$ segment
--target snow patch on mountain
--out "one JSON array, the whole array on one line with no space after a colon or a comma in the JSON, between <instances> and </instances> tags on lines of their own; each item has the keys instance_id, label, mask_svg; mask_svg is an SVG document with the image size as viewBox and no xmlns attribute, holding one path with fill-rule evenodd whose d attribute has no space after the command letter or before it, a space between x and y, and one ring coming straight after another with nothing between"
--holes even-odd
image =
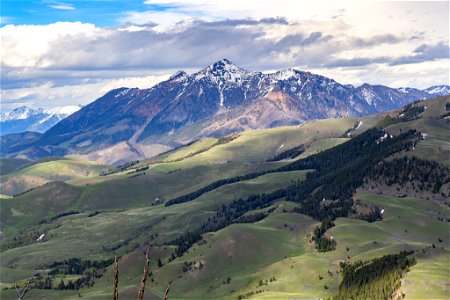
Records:
<instances>
[{"instance_id":1,"label":"snow patch on mountain","mask_svg":"<svg viewBox=\"0 0 450 300\"><path fill-rule=\"evenodd\" d=\"M23 127L39 129L52 122L59 122L44 134L42 138L49 145L60 147L67 153L73 153L93 151L123 142L150 144L157 143L172 146L209 136L217 137L240 131L298 124L312 119L337 118L367 115L383 111L392 110L417 100L434 98L436 95L412 88L391 88L386 86L365 84L361 86L343 85L330 78L304 71L289 69L267 73L249 71L234 65L228 59L223 59L197 72L190 74L180 70L167 80L147 89L132 89L122 88L111 91L79 111L74 117L59 121L56 115L48 118L37 128L35 119L30 119ZM429 91L438 92L445 92L445 88L434 88ZM44 153L48 153L47 147L36 143ZM82 150L72 146L75 140L77 145L85 145ZM26 114L25 110L16 114ZM2 132L5 127L2 123Z\"/></svg>"},{"instance_id":2,"label":"snow patch on mountain","mask_svg":"<svg viewBox=\"0 0 450 300\"><path fill-rule=\"evenodd\" d=\"M78 106L70 106L58 107L47 109L39 108L35 109L25 106L21 106L9 112L0 112L0 121L3 122L15 120L20 120L27 119L34 116L44 115L48 117L56 116L62 119L72 114L77 111L82 107Z\"/></svg>"},{"instance_id":3,"label":"snow patch on mountain","mask_svg":"<svg viewBox=\"0 0 450 300\"><path fill-rule=\"evenodd\" d=\"M298 73L299 72L291 68L288 69L273 73L274 74L268 74L270 75L272 79L283 81L283 80L287 80L294 77L297 77Z\"/></svg>"},{"instance_id":4,"label":"snow patch on mountain","mask_svg":"<svg viewBox=\"0 0 450 300\"><path fill-rule=\"evenodd\" d=\"M61 115L65 115L67 116L72 114L78 111L81 107L79 106L70 105L72 106L57 107L49 109L44 110L44 113Z\"/></svg>"},{"instance_id":5,"label":"snow patch on mountain","mask_svg":"<svg viewBox=\"0 0 450 300\"><path fill-rule=\"evenodd\" d=\"M366 102L370 105L374 104L373 103L373 101L374 95L372 91L366 88L363 88L362 91L362 93L365 98Z\"/></svg>"},{"instance_id":6,"label":"snow patch on mountain","mask_svg":"<svg viewBox=\"0 0 450 300\"><path fill-rule=\"evenodd\" d=\"M197 73L193 74L195 80L199 80L203 78L207 78L212 82L218 85L224 86L230 84L240 86L242 86L243 82L250 77L255 74L255 72L249 71L236 66L230 61L226 59L223 59L205 68Z\"/></svg>"},{"instance_id":7,"label":"snow patch on mountain","mask_svg":"<svg viewBox=\"0 0 450 300\"><path fill-rule=\"evenodd\" d=\"M70 115L80 110L81 106L70 106L58 107L47 109L39 108L35 109L25 106L21 106L9 112L0 112L1 135L2 134L16 133L26 131L32 131L43 132Z\"/></svg>"},{"instance_id":8,"label":"snow patch on mountain","mask_svg":"<svg viewBox=\"0 0 450 300\"><path fill-rule=\"evenodd\" d=\"M450 86L448 85L436 85L423 90L423 91L434 95L441 96L450 94Z\"/></svg>"},{"instance_id":9,"label":"snow patch on mountain","mask_svg":"<svg viewBox=\"0 0 450 300\"><path fill-rule=\"evenodd\" d=\"M20 120L29 118L33 116L43 114L44 110L42 108L34 109L25 106L21 106L9 112L1 112L0 115L0 121L3 122L14 120Z\"/></svg>"}]
</instances>

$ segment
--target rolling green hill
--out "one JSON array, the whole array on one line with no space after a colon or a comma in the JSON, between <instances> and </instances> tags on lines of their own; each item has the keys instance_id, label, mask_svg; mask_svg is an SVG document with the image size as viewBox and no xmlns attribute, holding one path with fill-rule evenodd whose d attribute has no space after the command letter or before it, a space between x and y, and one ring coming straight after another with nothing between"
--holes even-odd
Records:
<instances>
[{"instance_id":1,"label":"rolling green hill","mask_svg":"<svg viewBox=\"0 0 450 300\"><path fill-rule=\"evenodd\" d=\"M56 181L67 181L79 178L90 178L98 175L100 171L108 168L108 166L102 165L98 165L85 161L66 158L47 158L34 162L26 161L26 163L16 162L12 163L12 159L1 159L1 165L8 164L12 167L9 167L10 172L3 172L0 178L0 182L2 186L2 193L9 195L16 195L37 187L49 182Z\"/></svg>"},{"instance_id":2,"label":"rolling green hill","mask_svg":"<svg viewBox=\"0 0 450 300\"><path fill-rule=\"evenodd\" d=\"M51 289L33 288L27 296L32 299L110 299L112 295L113 265L100 262L119 256L119 292L122 299L136 298L145 259L143 253L150 244L151 272L146 287L146 299L163 299L168 281L173 280L169 299L279 299L336 297L339 293L344 274L342 261L349 265L361 263L369 266L373 260L382 261L384 255L394 255L404 251L414 251L407 256L416 261L403 272L399 287L376 274L366 284L374 289L381 283L394 286L392 296L404 294L407 299L448 298L450 241L448 236L450 205L448 198L450 183L448 179L450 128L446 106L450 101L448 96L416 103L397 111L361 118L320 120L297 126L244 132L219 139L204 139L146 160L115 168L67 159L41 162L15 169L1 178L2 184L16 178L44 178L46 183L17 197L1 199L0 213L1 245L0 286L2 299L17 299L13 282L23 284L37 273L52 281ZM407 184L390 174L399 174L394 163L386 163L405 156L416 157ZM97 262L97 267L83 270L76 274L60 266L72 258ZM274 156L300 145L305 149L298 157L269 161ZM91 287L83 286L79 289L56 289L62 280L66 285L82 277ZM413 173L415 165L428 167L429 176L420 184ZM169 205L169 201L200 190L204 191L180 203ZM317 242L322 239L333 245L334 250L321 252ZM322 235L315 235L322 220L331 222ZM389 269L379 272L394 277ZM443 174L439 183L433 174ZM375 166L384 166L384 174ZM368 172L359 178L361 169ZM370 129L376 125L383 130Z\"/></svg>"},{"instance_id":3,"label":"rolling green hill","mask_svg":"<svg viewBox=\"0 0 450 300\"><path fill-rule=\"evenodd\" d=\"M1 175L5 175L15 171L26 165L30 163L31 161L25 159L15 158L3 158L1 159L0 160L0 173Z\"/></svg>"}]
</instances>

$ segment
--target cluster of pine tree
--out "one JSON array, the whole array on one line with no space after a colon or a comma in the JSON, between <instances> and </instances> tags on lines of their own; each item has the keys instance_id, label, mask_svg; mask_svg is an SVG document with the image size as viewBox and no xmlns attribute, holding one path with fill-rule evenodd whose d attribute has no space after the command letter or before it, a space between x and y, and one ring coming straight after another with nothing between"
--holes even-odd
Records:
<instances>
[{"instance_id":1,"label":"cluster of pine tree","mask_svg":"<svg viewBox=\"0 0 450 300\"><path fill-rule=\"evenodd\" d=\"M251 223L259 221L266 217L269 213L273 212L276 208L271 208L265 213L257 213L244 216L247 212L257 209L266 208L276 200L284 197L286 192L283 188L270 194L253 195L245 199L238 199L227 205L223 205L217 210L215 215L205 220L199 228L185 233L176 239L167 244L176 245L175 255L179 257L183 255L192 245L202 240L202 234L208 232L214 232L226 227L234 223Z\"/></svg>"},{"instance_id":2,"label":"cluster of pine tree","mask_svg":"<svg viewBox=\"0 0 450 300\"><path fill-rule=\"evenodd\" d=\"M373 168L368 175L368 179L381 180L389 186L396 184L402 186L409 182L415 181L419 182L419 190L430 190L434 193L439 193L442 185L450 182L450 171L439 163L427 160L423 160L413 156L414 157L408 157L398 158L388 161L384 161Z\"/></svg>"},{"instance_id":3,"label":"cluster of pine tree","mask_svg":"<svg viewBox=\"0 0 450 300\"><path fill-rule=\"evenodd\" d=\"M320 220L327 218L333 220L337 217L346 217L350 211L353 203L352 196L356 188L362 185L364 178L376 164L392 154L411 148L414 142L420 139L420 135L414 131L409 131L377 143L384 134L381 130L373 129L356 137L348 142L308 158L294 162L294 163L283 168L297 168L301 165L306 168L314 168L316 172L309 173L307 179L287 188L287 199L302 203L298 211Z\"/></svg>"},{"instance_id":4,"label":"cluster of pine tree","mask_svg":"<svg viewBox=\"0 0 450 300\"><path fill-rule=\"evenodd\" d=\"M99 172L99 176L105 176L120 172L126 171L127 170L133 166L137 165L140 161L138 160L134 161L131 161L126 163L122 165L120 165L114 168Z\"/></svg>"},{"instance_id":5,"label":"cluster of pine tree","mask_svg":"<svg viewBox=\"0 0 450 300\"><path fill-rule=\"evenodd\" d=\"M394 294L400 287L400 281L404 274L409 271L409 267L415 264L415 258L409 257L414 251L403 251L398 254L388 255L365 262L359 261L352 264L343 262L340 263L343 278L339 288L339 294L333 298L337 300L344 299L391 299Z\"/></svg>"},{"instance_id":6,"label":"cluster of pine tree","mask_svg":"<svg viewBox=\"0 0 450 300\"><path fill-rule=\"evenodd\" d=\"M408 132L392 139L388 139L382 143L373 143L378 139L384 135L384 131L377 129L371 129L345 143L306 158L291 163L281 168L257 172L239 176L218 180L193 192L170 200L165 203L166 206L182 203L194 200L204 194L225 185L252 179L269 173L284 172L290 171L314 169L322 175L343 167L360 158L370 156L370 152L378 149L386 155L395 151L403 150L405 145L400 143L402 147L394 147L396 142L405 140L412 137L410 135L417 135L419 140L420 136L414 132ZM317 187L316 185L312 190L308 188L307 194ZM393 145L392 151L388 150L390 145Z\"/></svg>"},{"instance_id":7,"label":"cluster of pine tree","mask_svg":"<svg viewBox=\"0 0 450 300\"><path fill-rule=\"evenodd\" d=\"M89 279L85 277L81 277L74 281L70 280L67 281L67 284L62 278L56 287L54 288L57 290L77 290L84 286L88 286L89 287L94 285L94 280L93 282L92 277L89 277Z\"/></svg>"},{"instance_id":8,"label":"cluster of pine tree","mask_svg":"<svg viewBox=\"0 0 450 300\"><path fill-rule=\"evenodd\" d=\"M76 214L80 214L80 212L79 211L75 211L71 210L71 211L64 212L56 215L48 219L42 219L39 223L39 224L50 223L60 218L67 216Z\"/></svg>"},{"instance_id":9,"label":"cluster of pine tree","mask_svg":"<svg viewBox=\"0 0 450 300\"><path fill-rule=\"evenodd\" d=\"M285 159L292 159L298 156L304 152L305 152L306 149L304 145L299 145L292 148L282 152L278 154L267 160L269 162L275 161L279 161Z\"/></svg>"},{"instance_id":10,"label":"cluster of pine tree","mask_svg":"<svg viewBox=\"0 0 450 300\"><path fill-rule=\"evenodd\" d=\"M406 106L405 107L400 114L399 118L404 122L413 120L418 118L420 114L424 112L425 109L424 106L419 105L413 106L413 104L410 104Z\"/></svg>"},{"instance_id":11,"label":"cluster of pine tree","mask_svg":"<svg viewBox=\"0 0 450 300\"><path fill-rule=\"evenodd\" d=\"M259 212L257 213L256 213L244 215L235 220L235 223L254 223L264 219L264 218L268 216L268 214L267 213Z\"/></svg>"},{"instance_id":12,"label":"cluster of pine tree","mask_svg":"<svg viewBox=\"0 0 450 300\"><path fill-rule=\"evenodd\" d=\"M335 226L334 222L328 219L326 219L322 221L320 226L316 227L313 233L313 239L315 243L316 247L316 249L320 252L325 252L335 250L336 246L336 242L332 237L330 238L326 237L325 234L326 230Z\"/></svg>"},{"instance_id":13,"label":"cluster of pine tree","mask_svg":"<svg viewBox=\"0 0 450 300\"><path fill-rule=\"evenodd\" d=\"M224 185L230 184L242 181L253 179L257 177L265 174L270 172L259 172L255 173L252 173L245 175L238 176L224 179L218 180L195 191L188 194L177 197L166 202L164 206L169 206L186 202L194 200L204 194L208 192L216 189Z\"/></svg>"},{"instance_id":14,"label":"cluster of pine tree","mask_svg":"<svg viewBox=\"0 0 450 300\"><path fill-rule=\"evenodd\" d=\"M95 283L94 278L101 278L101 273L96 272L86 271L83 276L80 277L75 280L70 279L66 281L64 279L60 279L57 285L53 283L54 281L51 275L55 274L49 274L50 276L43 277L39 274L35 275L30 283L32 288L39 289L44 289L67 290L77 290L85 286L90 287L94 286Z\"/></svg>"},{"instance_id":15,"label":"cluster of pine tree","mask_svg":"<svg viewBox=\"0 0 450 300\"><path fill-rule=\"evenodd\" d=\"M110 259L98 261L82 260L79 258L72 258L67 260L54 262L53 264L45 267L51 269L48 273L49 276L45 278L38 276L35 288L48 289L52 289L52 280L51 276L60 275L83 275L75 280L68 280L66 283L62 278L55 288L61 290L77 290L84 286L93 286L95 282L94 279L102 276L107 267L113 263L115 259Z\"/></svg>"},{"instance_id":16,"label":"cluster of pine tree","mask_svg":"<svg viewBox=\"0 0 450 300\"><path fill-rule=\"evenodd\" d=\"M98 270L106 268L114 262L113 258L105 260L97 261L86 260L82 260L79 258L72 258L67 260L55 262L48 267L52 269L49 273L49 275L55 275L59 274L70 275L80 275L84 273L88 269L96 269Z\"/></svg>"},{"instance_id":17,"label":"cluster of pine tree","mask_svg":"<svg viewBox=\"0 0 450 300\"><path fill-rule=\"evenodd\" d=\"M235 133L224 137L219 138L216 144L218 145L225 144L226 144L238 138L240 135L239 133Z\"/></svg>"},{"instance_id":18,"label":"cluster of pine tree","mask_svg":"<svg viewBox=\"0 0 450 300\"><path fill-rule=\"evenodd\" d=\"M368 222L374 222L382 219L381 209L378 207L361 201L357 199L354 203L350 212L351 216L354 218L364 220Z\"/></svg>"},{"instance_id":19,"label":"cluster of pine tree","mask_svg":"<svg viewBox=\"0 0 450 300\"><path fill-rule=\"evenodd\" d=\"M183 234L179 237L168 243L168 244L177 245L177 247L174 253L177 257L181 257L191 246L198 242L202 240L202 235L200 234L204 233L200 230L198 229L193 231L189 231Z\"/></svg>"},{"instance_id":20,"label":"cluster of pine tree","mask_svg":"<svg viewBox=\"0 0 450 300\"><path fill-rule=\"evenodd\" d=\"M310 216L318 220L333 220L339 217L347 217L353 204L352 196L356 188L362 185L364 177L374 166L385 158L400 151L410 149L415 142L420 139L420 134L412 130L403 133L398 136L379 141L386 133L379 129L371 129L345 143L306 158L296 161L277 169L220 180L192 193L168 201L165 205L170 205L193 200L202 194L223 185L253 178L267 173L314 169L315 171L308 174L305 180L292 185L284 189L280 189L268 194L256 194L243 199L236 200L228 205L224 205L218 209L215 216L207 219L199 229L193 232L189 232L172 242L178 245L177 256L181 256L190 246L201 240L201 233L216 231L233 223L247 212L252 210L266 207L281 198L301 203L297 211ZM322 244L321 249L333 249L335 242L320 241L318 242ZM326 205L320 204L324 199L329 199Z\"/></svg>"}]
</instances>

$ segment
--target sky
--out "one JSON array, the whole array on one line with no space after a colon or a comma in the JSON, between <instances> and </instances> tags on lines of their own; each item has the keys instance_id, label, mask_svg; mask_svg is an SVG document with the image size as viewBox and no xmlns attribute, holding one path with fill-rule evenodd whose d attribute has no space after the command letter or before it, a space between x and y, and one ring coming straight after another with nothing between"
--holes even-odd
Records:
<instances>
[{"instance_id":1,"label":"sky","mask_svg":"<svg viewBox=\"0 0 450 300\"><path fill-rule=\"evenodd\" d=\"M86 105L113 88L124 87L148 88L181 69L192 73L225 57L244 69L267 72L289 68L294 68L330 77L341 83L357 85L364 83L381 84L393 87L406 87L424 88L439 84L449 84L449 1L366 1L232 0L93 0L89 1L77 0L58 1L48 0L2 0L0 9L1 67L1 111L8 111L22 105L47 108L69 105Z\"/></svg>"}]
</instances>

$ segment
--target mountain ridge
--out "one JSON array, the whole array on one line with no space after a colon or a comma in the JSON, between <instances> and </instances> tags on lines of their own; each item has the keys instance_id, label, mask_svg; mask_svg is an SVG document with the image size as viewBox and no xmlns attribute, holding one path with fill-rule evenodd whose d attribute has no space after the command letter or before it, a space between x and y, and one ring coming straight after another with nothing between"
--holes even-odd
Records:
<instances>
[{"instance_id":1,"label":"mountain ridge","mask_svg":"<svg viewBox=\"0 0 450 300\"><path fill-rule=\"evenodd\" d=\"M207 136L217 137L245 130L276 127L286 125L296 125L309 120L361 116L394 109L419 99L433 98L434 94L411 88L395 89L380 85L364 84L358 87L343 85L330 78L291 68L267 74L246 70L235 65L225 58L192 74L180 70L168 79L148 89L128 88L114 89L51 128L32 144L20 145L7 151L10 155L20 153L31 159L34 154L29 149L38 147L41 153L47 151L48 155L75 154L86 154L107 148L124 141L149 146L156 144L162 144L173 147ZM429 89L438 92L445 91L445 87Z\"/></svg>"},{"instance_id":2,"label":"mountain ridge","mask_svg":"<svg viewBox=\"0 0 450 300\"><path fill-rule=\"evenodd\" d=\"M26 131L33 131L43 133L60 121L79 110L82 107L78 106L70 105L72 106L56 107L48 109L39 108L35 109L25 106L18 107L9 112L0 112L0 119L1 135L8 134L25 132Z\"/></svg>"}]
</instances>

